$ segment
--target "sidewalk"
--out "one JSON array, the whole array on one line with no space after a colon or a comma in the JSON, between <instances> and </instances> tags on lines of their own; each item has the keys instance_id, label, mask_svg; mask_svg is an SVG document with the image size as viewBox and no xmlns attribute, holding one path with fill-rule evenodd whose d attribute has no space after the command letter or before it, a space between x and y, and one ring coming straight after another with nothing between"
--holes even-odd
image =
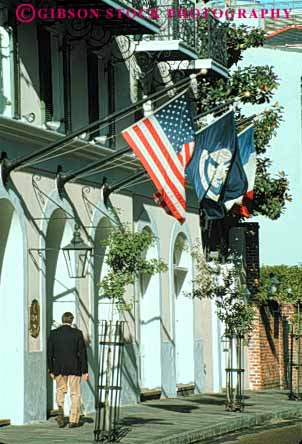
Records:
<instances>
[{"instance_id":1,"label":"sidewalk","mask_svg":"<svg viewBox=\"0 0 302 444\"><path fill-rule=\"evenodd\" d=\"M209 438L272 421L297 417L302 415L302 402L288 401L286 392L269 391L258 393L246 393L246 405L244 413L233 413L224 411L224 395L218 394L192 396L188 398L167 399L148 402L134 406L125 407L121 409L122 424L127 432L121 440L121 444L187 444L196 443ZM54 419L47 421L24 426L8 426L0 428L0 444L36 444L53 443L78 444L93 443L93 434L94 424L91 418L86 418L83 426L76 429L59 429Z\"/></svg>"}]
</instances>

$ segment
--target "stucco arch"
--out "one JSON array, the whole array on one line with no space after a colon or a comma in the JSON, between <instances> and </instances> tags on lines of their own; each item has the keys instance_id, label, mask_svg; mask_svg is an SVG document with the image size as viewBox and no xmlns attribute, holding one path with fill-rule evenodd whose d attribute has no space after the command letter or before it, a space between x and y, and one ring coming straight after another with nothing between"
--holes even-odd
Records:
<instances>
[{"instance_id":1,"label":"stucco arch","mask_svg":"<svg viewBox=\"0 0 302 444\"><path fill-rule=\"evenodd\" d=\"M107 266L105 262L106 248L102 243L102 241L106 240L113 229L118 226L118 222L113 219L110 211L103 205L101 205L101 211L98 209L95 210L92 220L92 227L90 231L90 234L94 244L93 273L90 289L90 296L92 307L94 314L94 325L97 327L98 322L101 318L105 320L110 318L112 315L109 305L104 303L102 309L100 305L98 284L102 278L106 275L107 270ZM115 318L117 318L117 313L114 313ZM94 333L97 334L96 330Z\"/></svg>"},{"instance_id":2,"label":"stucco arch","mask_svg":"<svg viewBox=\"0 0 302 444\"><path fill-rule=\"evenodd\" d=\"M70 204L65 200L60 199L56 190L53 190L49 195L43 210L43 219L41 223L41 227L40 246L43 258L41 262L41 275L43 326L43 340L45 352L46 352L46 340L50 330L61 324L61 317L64 311L71 311L75 317L75 323L78 322L79 311L78 292L75 279L69 277L68 272L63 253L62 247L69 243L73 235L74 223L74 213ZM56 407L54 392L55 386L50 378L47 378L47 410L49 411ZM65 404L65 412L68 413L69 405L68 400Z\"/></svg>"},{"instance_id":3,"label":"stucco arch","mask_svg":"<svg viewBox=\"0 0 302 444\"><path fill-rule=\"evenodd\" d=\"M193 268L193 261L190 251L192 245L187 225L182 226L175 224L171 237L169 266L170 276L170 292L172 313L171 318L173 322L172 328L175 348L175 364L176 384L184 384L193 383L195 379L194 356L194 307L193 300L187 294L192 290Z\"/></svg>"},{"instance_id":4,"label":"stucco arch","mask_svg":"<svg viewBox=\"0 0 302 444\"><path fill-rule=\"evenodd\" d=\"M25 215L17 196L11 190L8 192L0 186L0 218L1 222L0 239L0 311L1 315L0 332L0 353L2 357L0 369L1 393L0 418L9 418L12 424L23 424L25 419L25 363L27 320L26 316L27 284L27 239Z\"/></svg>"},{"instance_id":5,"label":"stucco arch","mask_svg":"<svg viewBox=\"0 0 302 444\"><path fill-rule=\"evenodd\" d=\"M92 222L92 226L90 233L94 243L94 255L92 265L92 275L90 287L90 297L93 316L92 321L92 339L94 359L94 382L95 386L99 383L96 377L105 378L105 372L99 374L100 357L103 356L105 363L107 358L107 348L103 350L104 355L100 355L100 350L99 341L103 330L102 321L111 321L115 322L119 320L119 312L111 300L99 296L99 283L106 275L108 271L108 267L105 260L107 247L101 243L108 238L113 229L117 227L117 223L112 217L111 213L101 204L101 212L98 208L95 212ZM118 364L118 355L113 353L113 366L116 368ZM114 396L118 395L114 392Z\"/></svg>"},{"instance_id":6,"label":"stucco arch","mask_svg":"<svg viewBox=\"0 0 302 444\"><path fill-rule=\"evenodd\" d=\"M141 389L148 389L161 388L162 384L162 339L161 335L162 313L161 281L159 273L153 276L141 276L138 288L138 310L137 317L139 318L137 336L138 334L140 363L139 362L140 374L139 380ZM149 221L141 221L137 223L136 230L139 232L146 230L153 234L155 241L146 253L146 259L160 259L160 242L157 227L151 216L147 213Z\"/></svg>"}]
</instances>

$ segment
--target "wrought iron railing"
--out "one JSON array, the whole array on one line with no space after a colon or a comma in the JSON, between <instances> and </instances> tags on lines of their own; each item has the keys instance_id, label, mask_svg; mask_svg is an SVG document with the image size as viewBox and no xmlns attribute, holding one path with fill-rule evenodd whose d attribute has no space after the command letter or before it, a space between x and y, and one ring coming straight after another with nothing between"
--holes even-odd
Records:
<instances>
[{"instance_id":1,"label":"wrought iron railing","mask_svg":"<svg viewBox=\"0 0 302 444\"><path fill-rule=\"evenodd\" d=\"M128 8L134 8L138 10L143 9L148 10L146 9L156 8L157 0L119 0L119 4L120 3L124 4ZM59 3L64 4L69 6L76 7L87 7L96 8L101 5L99 0L55 0ZM49 0L39 0L39 7L44 7L49 6Z\"/></svg>"},{"instance_id":2,"label":"wrought iron railing","mask_svg":"<svg viewBox=\"0 0 302 444\"><path fill-rule=\"evenodd\" d=\"M227 66L228 59L227 46L227 32L225 24L220 21L210 14L206 18L196 19L188 17L186 18L178 17L176 13L170 18L168 12L170 8L175 11L182 10L189 11L194 10L195 4L188 0L182 1L176 0L172 3L161 3L157 5L159 18L157 22L160 26L161 30L158 34L145 36L144 39L149 40L180 40L186 45L192 49L203 58L211 58L222 65Z\"/></svg>"},{"instance_id":3,"label":"wrought iron railing","mask_svg":"<svg viewBox=\"0 0 302 444\"><path fill-rule=\"evenodd\" d=\"M161 2L157 2L157 8L159 19L155 22L160 25L160 31L158 34L145 36L146 39L151 40L180 40L192 49L196 49L197 41L197 27L196 20L188 18L189 19L181 18L176 15L169 14L169 10L177 11L182 9L188 11L195 8L195 4L189 0L177 0L165 2L164 0L159 1Z\"/></svg>"},{"instance_id":4,"label":"wrought iron railing","mask_svg":"<svg viewBox=\"0 0 302 444\"><path fill-rule=\"evenodd\" d=\"M148 9L155 9L157 6L157 0L122 0L122 2L128 5L133 7L138 10L143 9L147 10Z\"/></svg>"},{"instance_id":5,"label":"wrought iron railing","mask_svg":"<svg viewBox=\"0 0 302 444\"><path fill-rule=\"evenodd\" d=\"M146 10L148 9L152 9L157 7L157 0L118 0L123 4L124 4L126 8L134 8L138 10L142 9ZM98 7L100 4L99 0L68 0L70 1L62 0L56 0L58 4L66 4L63 6L67 6L80 7ZM40 0L39 2L41 6L48 6L45 4L46 0ZM49 0L47 1L49 4Z\"/></svg>"},{"instance_id":6,"label":"wrought iron railing","mask_svg":"<svg viewBox=\"0 0 302 444\"><path fill-rule=\"evenodd\" d=\"M198 23L198 52L201 58L210 58L214 60L224 66L227 66L228 59L227 44L227 32L225 24L221 22L213 16L210 13L207 18L200 19Z\"/></svg>"}]
</instances>

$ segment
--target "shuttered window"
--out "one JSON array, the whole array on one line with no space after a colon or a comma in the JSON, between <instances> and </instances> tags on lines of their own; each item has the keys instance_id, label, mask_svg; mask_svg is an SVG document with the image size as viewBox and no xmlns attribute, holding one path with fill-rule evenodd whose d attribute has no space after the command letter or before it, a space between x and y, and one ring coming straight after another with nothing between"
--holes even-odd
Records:
<instances>
[{"instance_id":1,"label":"shuttered window","mask_svg":"<svg viewBox=\"0 0 302 444\"><path fill-rule=\"evenodd\" d=\"M40 89L40 95L41 105L44 111L44 122L51 121L53 117L53 107L52 84L52 79L51 56L51 41L49 32L42 27L44 26L38 26L38 39L39 61L39 67Z\"/></svg>"},{"instance_id":2,"label":"shuttered window","mask_svg":"<svg viewBox=\"0 0 302 444\"><path fill-rule=\"evenodd\" d=\"M89 124L98 120L100 115L99 110L99 75L98 63L99 63L97 55L93 51L88 51L87 56L87 62L88 84L88 102L89 120ZM98 135L98 131L93 133L92 138L96 137Z\"/></svg>"},{"instance_id":3,"label":"shuttered window","mask_svg":"<svg viewBox=\"0 0 302 444\"><path fill-rule=\"evenodd\" d=\"M71 59L70 61L71 56L70 52L71 50L70 45L64 39L62 48L63 54L63 67L64 89L64 112L65 132L69 134L72 130L72 126L71 103Z\"/></svg>"}]
</instances>

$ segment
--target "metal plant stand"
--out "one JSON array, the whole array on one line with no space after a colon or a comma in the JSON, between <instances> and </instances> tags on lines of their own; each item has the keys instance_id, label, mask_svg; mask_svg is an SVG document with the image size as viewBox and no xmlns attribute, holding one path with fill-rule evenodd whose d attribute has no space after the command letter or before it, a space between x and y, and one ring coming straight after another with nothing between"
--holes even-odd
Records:
<instances>
[{"instance_id":1,"label":"metal plant stand","mask_svg":"<svg viewBox=\"0 0 302 444\"><path fill-rule=\"evenodd\" d=\"M301 335L302 337L301 328L301 304L300 299L297 303L297 321L291 326L290 341L290 347L289 370L289 399L294 400L302 400L302 394L300 390L302 375L301 350Z\"/></svg>"},{"instance_id":2,"label":"metal plant stand","mask_svg":"<svg viewBox=\"0 0 302 444\"><path fill-rule=\"evenodd\" d=\"M227 368L225 369L226 373L226 400L225 407L227 411L238 411L243 412L244 408L244 397L243 393L244 389L244 380L243 357L243 338L238 336L226 336L228 344L227 354Z\"/></svg>"},{"instance_id":3,"label":"metal plant stand","mask_svg":"<svg viewBox=\"0 0 302 444\"><path fill-rule=\"evenodd\" d=\"M121 429L119 426L120 400L121 390L121 370L123 357L124 333L125 321L101 321L100 326L99 351L99 368L98 383L96 395L96 415L94 435L95 442L114 442L118 440L120 435Z\"/></svg>"}]
</instances>

